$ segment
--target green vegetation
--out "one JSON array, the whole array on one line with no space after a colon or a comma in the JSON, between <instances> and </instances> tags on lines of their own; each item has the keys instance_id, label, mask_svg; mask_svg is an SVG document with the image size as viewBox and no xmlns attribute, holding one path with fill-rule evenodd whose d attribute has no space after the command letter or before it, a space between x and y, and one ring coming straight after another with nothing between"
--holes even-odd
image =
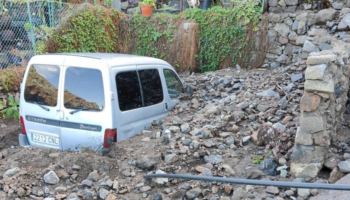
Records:
<instances>
[{"instance_id":1,"label":"green vegetation","mask_svg":"<svg viewBox=\"0 0 350 200\"><path fill-rule=\"evenodd\" d=\"M139 1L139 5L151 5L155 7L155 1L153 0L144 0L140 2Z\"/></svg>"},{"instance_id":2,"label":"green vegetation","mask_svg":"<svg viewBox=\"0 0 350 200\"><path fill-rule=\"evenodd\" d=\"M76 16L70 19L65 26L63 26L61 30L54 33L53 37L54 42L58 47L55 52L114 52L117 44L118 38L117 25L112 22L118 21L120 15L115 9L112 13L107 13L103 7L98 6L91 9L87 9L83 12L79 12Z\"/></svg>"},{"instance_id":3,"label":"green vegetation","mask_svg":"<svg viewBox=\"0 0 350 200\"><path fill-rule=\"evenodd\" d=\"M253 163L255 164L259 164L264 160L264 156L258 156L260 157L253 158Z\"/></svg>"},{"instance_id":4,"label":"green vegetation","mask_svg":"<svg viewBox=\"0 0 350 200\"><path fill-rule=\"evenodd\" d=\"M4 70L3 69L3 73L0 79L1 79L2 83L2 85L6 91L9 91L11 87L12 88L17 82L17 78L13 72L14 71L12 71L8 69Z\"/></svg>"},{"instance_id":5,"label":"green vegetation","mask_svg":"<svg viewBox=\"0 0 350 200\"><path fill-rule=\"evenodd\" d=\"M19 120L19 113L18 108L19 104L19 100L15 101L13 96L11 94L8 99L9 103L10 108L9 106L5 111L6 118L9 119L12 115L15 120ZM0 109L1 111L1 106Z\"/></svg>"}]
</instances>

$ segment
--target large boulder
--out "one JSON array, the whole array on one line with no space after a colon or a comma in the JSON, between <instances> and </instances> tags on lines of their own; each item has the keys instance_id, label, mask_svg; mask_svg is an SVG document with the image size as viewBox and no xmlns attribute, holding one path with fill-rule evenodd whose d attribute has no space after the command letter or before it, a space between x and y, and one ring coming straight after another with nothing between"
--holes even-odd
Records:
<instances>
[{"instance_id":1,"label":"large boulder","mask_svg":"<svg viewBox=\"0 0 350 200\"><path fill-rule=\"evenodd\" d=\"M331 8L329 9L320 10L316 15L315 19L315 23L318 25L322 25L326 24L327 21L329 21L333 20L336 12L334 9Z\"/></svg>"}]
</instances>

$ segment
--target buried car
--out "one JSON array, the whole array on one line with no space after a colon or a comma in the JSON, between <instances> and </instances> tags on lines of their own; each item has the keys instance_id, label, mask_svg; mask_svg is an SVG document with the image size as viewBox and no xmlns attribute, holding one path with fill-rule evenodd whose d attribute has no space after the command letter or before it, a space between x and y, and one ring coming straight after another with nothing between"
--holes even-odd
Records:
<instances>
[{"instance_id":1,"label":"buried car","mask_svg":"<svg viewBox=\"0 0 350 200\"><path fill-rule=\"evenodd\" d=\"M80 151L82 147L98 151L110 147L111 143L126 139L138 133L151 124L153 120L160 118L168 114L179 101L178 96L186 90L191 91L191 87L184 89L184 85L173 67L168 63L162 60L148 57L123 54L95 53L67 53L63 54L48 54L35 56L29 61L20 90L20 121L22 125L22 129L19 135L20 146L30 146L52 148L62 150L69 150Z\"/></svg>"}]
</instances>

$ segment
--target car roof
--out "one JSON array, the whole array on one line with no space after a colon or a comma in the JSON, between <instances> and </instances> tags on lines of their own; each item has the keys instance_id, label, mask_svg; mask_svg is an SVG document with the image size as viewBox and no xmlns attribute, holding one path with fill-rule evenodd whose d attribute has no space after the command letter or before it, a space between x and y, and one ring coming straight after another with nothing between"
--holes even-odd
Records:
<instances>
[{"instance_id":1,"label":"car roof","mask_svg":"<svg viewBox=\"0 0 350 200\"><path fill-rule=\"evenodd\" d=\"M92 59L104 60L110 64L110 66L115 67L119 65L128 64L137 64L135 65L144 64L165 64L170 66L170 64L163 60L156 58L144 56L126 54L112 53L53 53L49 54L42 54L37 56L50 55L73 56L78 57L84 57Z\"/></svg>"}]
</instances>

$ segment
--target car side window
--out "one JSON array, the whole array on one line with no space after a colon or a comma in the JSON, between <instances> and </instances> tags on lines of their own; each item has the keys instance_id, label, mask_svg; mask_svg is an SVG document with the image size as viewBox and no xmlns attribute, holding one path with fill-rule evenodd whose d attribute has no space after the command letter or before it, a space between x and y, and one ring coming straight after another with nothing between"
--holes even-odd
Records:
<instances>
[{"instance_id":1,"label":"car side window","mask_svg":"<svg viewBox=\"0 0 350 200\"><path fill-rule=\"evenodd\" d=\"M163 93L162 84L159 73L157 69L149 69L145 70L140 70L138 71L141 83L142 93L143 94L144 106L149 106L160 103L163 101Z\"/></svg>"},{"instance_id":2,"label":"car side window","mask_svg":"<svg viewBox=\"0 0 350 200\"><path fill-rule=\"evenodd\" d=\"M172 70L166 69L163 70L163 71L166 82L167 87L169 95L171 99L175 99L181 94L183 86L181 82Z\"/></svg>"},{"instance_id":3,"label":"car side window","mask_svg":"<svg viewBox=\"0 0 350 200\"><path fill-rule=\"evenodd\" d=\"M35 65L31 65L28 74L25 85L24 96L25 101L30 103L34 103L49 106L56 106L57 104L58 88L60 69L58 66L50 65L39 65L33 64Z\"/></svg>"},{"instance_id":4,"label":"car side window","mask_svg":"<svg viewBox=\"0 0 350 200\"><path fill-rule=\"evenodd\" d=\"M70 109L75 109L84 108L94 110L102 110L105 106L105 102L103 82L102 75L101 71L97 69L93 69L77 67L68 67L65 74L64 93L64 107Z\"/></svg>"},{"instance_id":5,"label":"car side window","mask_svg":"<svg viewBox=\"0 0 350 200\"><path fill-rule=\"evenodd\" d=\"M142 100L140 87L137 72L135 71L129 71L127 72L122 72L117 74L116 77L117 92L118 94L119 107L121 111L125 111L134 109L142 107Z\"/></svg>"}]
</instances>

